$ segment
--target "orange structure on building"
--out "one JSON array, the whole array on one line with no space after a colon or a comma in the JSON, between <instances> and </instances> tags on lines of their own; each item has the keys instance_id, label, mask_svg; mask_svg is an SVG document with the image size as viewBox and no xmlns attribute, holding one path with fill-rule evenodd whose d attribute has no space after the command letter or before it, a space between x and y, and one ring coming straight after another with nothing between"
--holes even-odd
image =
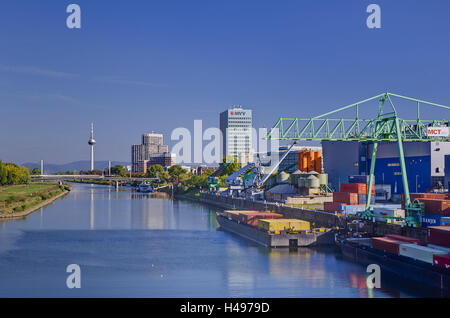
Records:
<instances>
[{"instance_id":1,"label":"orange structure on building","mask_svg":"<svg viewBox=\"0 0 450 318\"><path fill-rule=\"evenodd\" d=\"M310 172L314 171L318 173L322 173L322 152L318 151L313 151L305 149L298 152L298 169L303 172Z\"/></svg>"}]
</instances>

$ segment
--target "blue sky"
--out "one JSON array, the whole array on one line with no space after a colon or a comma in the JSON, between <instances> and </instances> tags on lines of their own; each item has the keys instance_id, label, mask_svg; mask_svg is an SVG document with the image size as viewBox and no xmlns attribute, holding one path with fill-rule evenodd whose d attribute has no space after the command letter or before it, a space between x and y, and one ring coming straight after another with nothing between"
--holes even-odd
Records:
<instances>
[{"instance_id":1,"label":"blue sky","mask_svg":"<svg viewBox=\"0 0 450 318\"><path fill-rule=\"evenodd\" d=\"M254 110L254 127L272 126L280 116L295 117L309 117L387 91L449 105L450 37L449 1L400 0L394 1L363 0L333 1L196 0L186 1L130 1L70 0L22 1L3 0L0 4L0 106L0 158L5 161L26 162L43 159L48 162L61 163L89 158L88 139L90 122L94 120L97 140L96 159L130 161L130 144L139 143L141 133L153 131L164 133L166 141L170 144L170 132L177 127L193 128L193 119L204 119L203 127L218 126L219 112L236 103ZM66 26L66 6L71 3L79 4L82 10L82 30L69 30ZM381 6L382 29L374 30L366 28L366 6L374 2ZM441 110L427 113L432 118L448 118ZM415 117L414 112L406 107L402 117Z\"/></svg>"}]
</instances>

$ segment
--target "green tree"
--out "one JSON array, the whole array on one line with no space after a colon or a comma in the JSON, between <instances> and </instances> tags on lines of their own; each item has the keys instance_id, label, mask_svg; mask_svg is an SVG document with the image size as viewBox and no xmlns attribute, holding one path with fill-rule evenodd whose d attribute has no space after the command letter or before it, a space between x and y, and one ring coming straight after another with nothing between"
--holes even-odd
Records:
<instances>
[{"instance_id":1,"label":"green tree","mask_svg":"<svg viewBox=\"0 0 450 318\"><path fill-rule=\"evenodd\" d=\"M226 182L225 184L225 180L227 176L223 175L224 176L220 176L219 179L219 186L222 187L227 187Z\"/></svg>"},{"instance_id":2,"label":"green tree","mask_svg":"<svg viewBox=\"0 0 450 318\"><path fill-rule=\"evenodd\" d=\"M155 165L151 165L147 170L147 177L152 178L160 178L160 176L164 173L164 169L161 165L157 164Z\"/></svg>"},{"instance_id":3,"label":"green tree","mask_svg":"<svg viewBox=\"0 0 450 318\"><path fill-rule=\"evenodd\" d=\"M34 175L41 175L41 170L39 168L35 168L31 170L31 174Z\"/></svg>"},{"instance_id":4,"label":"green tree","mask_svg":"<svg viewBox=\"0 0 450 318\"><path fill-rule=\"evenodd\" d=\"M15 164L11 163L3 164L3 168L5 172L6 176L6 183L2 183L5 184L11 185L20 184L25 184L29 182L30 180L30 173L28 169L22 166L19 166Z\"/></svg>"},{"instance_id":5,"label":"green tree","mask_svg":"<svg viewBox=\"0 0 450 318\"><path fill-rule=\"evenodd\" d=\"M6 185L7 183L7 175L4 165L0 159L0 186L2 185Z\"/></svg>"},{"instance_id":6,"label":"green tree","mask_svg":"<svg viewBox=\"0 0 450 318\"><path fill-rule=\"evenodd\" d=\"M116 165L112 167L111 168L111 174L114 175L122 177L126 177L127 176L127 172L124 166L120 165Z\"/></svg>"},{"instance_id":7,"label":"green tree","mask_svg":"<svg viewBox=\"0 0 450 318\"><path fill-rule=\"evenodd\" d=\"M172 182L173 181L178 180L178 182L182 182L183 181L188 177L187 172L187 171L180 166L178 165L172 165L168 170L169 175Z\"/></svg>"},{"instance_id":8,"label":"green tree","mask_svg":"<svg viewBox=\"0 0 450 318\"><path fill-rule=\"evenodd\" d=\"M232 174L241 168L241 165L238 161L236 157L234 157L234 159L232 163L228 164L228 165L225 169L223 174L228 176ZM223 164L224 164L226 159L224 157L224 161Z\"/></svg>"}]
</instances>

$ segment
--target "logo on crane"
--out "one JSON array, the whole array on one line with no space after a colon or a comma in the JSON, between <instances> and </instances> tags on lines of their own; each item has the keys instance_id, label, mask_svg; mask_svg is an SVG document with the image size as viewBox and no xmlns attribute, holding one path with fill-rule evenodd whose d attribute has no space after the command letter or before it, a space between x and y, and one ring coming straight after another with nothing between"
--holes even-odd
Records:
<instances>
[{"instance_id":1,"label":"logo on crane","mask_svg":"<svg viewBox=\"0 0 450 318\"><path fill-rule=\"evenodd\" d=\"M427 133L428 136L447 137L449 136L449 132L448 127L429 127L428 126Z\"/></svg>"}]
</instances>

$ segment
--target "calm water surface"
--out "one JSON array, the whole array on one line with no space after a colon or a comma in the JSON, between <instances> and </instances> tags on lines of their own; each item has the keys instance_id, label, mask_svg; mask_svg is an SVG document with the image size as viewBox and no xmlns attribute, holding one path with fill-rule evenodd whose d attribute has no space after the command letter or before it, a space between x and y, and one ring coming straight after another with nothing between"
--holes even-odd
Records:
<instances>
[{"instance_id":1,"label":"calm water surface","mask_svg":"<svg viewBox=\"0 0 450 318\"><path fill-rule=\"evenodd\" d=\"M0 222L0 297L401 297L418 296L414 293L384 282L381 289L370 291L365 288L365 267L342 260L334 249L300 249L296 251L263 248L217 228L214 208L185 201L173 201L161 195L141 194L126 190L117 191L112 187L75 184L70 194L22 220ZM78 264L81 269L81 289L68 289L66 285L66 267L70 264Z\"/></svg>"}]
</instances>

